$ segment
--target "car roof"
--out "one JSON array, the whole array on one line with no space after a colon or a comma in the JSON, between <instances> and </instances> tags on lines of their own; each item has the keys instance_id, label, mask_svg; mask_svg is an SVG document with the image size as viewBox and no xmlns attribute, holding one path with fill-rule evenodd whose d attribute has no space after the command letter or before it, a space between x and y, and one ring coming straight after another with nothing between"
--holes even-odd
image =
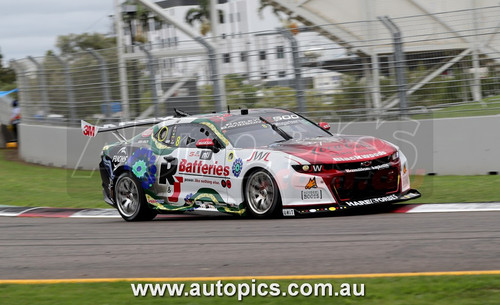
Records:
<instances>
[{"instance_id":1,"label":"car roof","mask_svg":"<svg viewBox=\"0 0 500 305\"><path fill-rule=\"evenodd\" d=\"M261 116L269 116L269 114L273 114L273 115L281 113L286 114L292 114L292 112L283 109L275 108L259 108L255 109L237 109L224 112L213 113L192 115L187 116L183 117L175 117L167 120L159 124L161 126L174 124L189 123L193 123L210 122L216 125L220 125L223 122L233 122L241 120L257 119ZM245 114L243 113L248 112Z\"/></svg>"}]
</instances>

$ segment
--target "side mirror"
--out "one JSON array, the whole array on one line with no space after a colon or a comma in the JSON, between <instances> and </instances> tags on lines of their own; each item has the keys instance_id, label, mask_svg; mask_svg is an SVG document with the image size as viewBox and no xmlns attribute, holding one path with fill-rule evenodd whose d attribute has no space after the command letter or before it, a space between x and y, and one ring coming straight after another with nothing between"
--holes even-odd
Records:
<instances>
[{"instance_id":1,"label":"side mirror","mask_svg":"<svg viewBox=\"0 0 500 305\"><path fill-rule=\"evenodd\" d=\"M326 122L319 122L319 124L318 125L325 130L330 130L330 125Z\"/></svg>"},{"instance_id":2,"label":"side mirror","mask_svg":"<svg viewBox=\"0 0 500 305\"><path fill-rule=\"evenodd\" d=\"M215 145L212 139L208 138L203 138L205 139L201 139L196 142L196 147L202 149L209 149L213 150L215 149Z\"/></svg>"}]
</instances>

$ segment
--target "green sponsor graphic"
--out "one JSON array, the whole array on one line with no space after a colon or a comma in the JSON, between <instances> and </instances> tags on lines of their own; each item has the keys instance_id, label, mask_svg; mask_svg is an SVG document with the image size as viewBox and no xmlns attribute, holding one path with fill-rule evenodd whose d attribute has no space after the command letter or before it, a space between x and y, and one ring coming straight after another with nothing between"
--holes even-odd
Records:
<instances>
[{"instance_id":1,"label":"green sponsor graphic","mask_svg":"<svg viewBox=\"0 0 500 305\"><path fill-rule=\"evenodd\" d=\"M143 178L145 174L147 171L147 167L146 163L142 160L138 160L133 164L132 169L133 173L139 178Z\"/></svg>"},{"instance_id":2,"label":"green sponsor graphic","mask_svg":"<svg viewBox=\"0 0 500 305\"><path fill-rule=\"evenodd\" d=\"M201 188L195 193L188 194L184 199L185 202L183 206L176 206L166 203L164 199L159 197L151 191L146 190L146 198L148 203L155 209L161 211L177 212L192 211L201 208L214 208L223 213L229 213L241 215L245 213L244 203L234 207L230 206L227 206L221 195L216 190L209 188Z\"/></svg>"}]
</instances>

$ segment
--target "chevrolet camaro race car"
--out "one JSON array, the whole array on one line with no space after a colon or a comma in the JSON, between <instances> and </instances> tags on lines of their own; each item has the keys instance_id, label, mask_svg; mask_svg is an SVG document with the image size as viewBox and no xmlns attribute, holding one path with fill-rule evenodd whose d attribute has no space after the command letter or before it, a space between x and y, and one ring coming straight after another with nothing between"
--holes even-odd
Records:
<instances>
[{"instance_id":1,"label":"chevrolet camaro race car","mask_svg":"<svg viewBox=\"0 0 500 305\"><path fill-rule=\"evenodd\" d=\"M151 220L159 213L202 212L221 212L241 215L246 214L260 218L333 213L346 208L398 202L419 197L421 193L410 188L408 161L404 155L395 145L374 137L330 134L328 124L324 122L317 124L298 114L280 109L247 109L235 111L192 116L178 110L176 116L101 126L94 126L82 120L83 135L93 137L102 132L113 131L119 142L104 147L101 155L100 170L105 201L117 209L126 221ZM153 126L130 139L125 139L117 130L149 124Z\"/></svg>"}]
</instances>

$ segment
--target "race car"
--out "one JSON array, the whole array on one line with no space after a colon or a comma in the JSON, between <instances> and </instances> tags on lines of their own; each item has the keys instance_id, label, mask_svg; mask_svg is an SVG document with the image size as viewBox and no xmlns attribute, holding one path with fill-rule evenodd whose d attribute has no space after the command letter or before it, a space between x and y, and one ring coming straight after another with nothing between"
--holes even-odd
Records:
<instances>
[{"instance_id":1,"label":"race car","mask_svg":"<svg viewBox=\"0 0 500 305\"><path fill-rule=\"evenodd\" d=\"M262 218L334 213L349 208L393 203L420 197L420 193L410 187L408 162L404 154L393 144L371 136L352 136L329 133L330 126L324 122L316 123L297 113L280 109L245 109L236 111L198 115L192 115L176 110L176 116L151 119L114 125L96 126L82 120L81 126L84 135L92 137L111 130L120 142L103 147L99 165L105 202L115 207L126 221L152 220L158 213L209 213L218 212ZM122 129L155 124L129 140L125 139L118 131Z\"/></svg>"}]
</instances>

